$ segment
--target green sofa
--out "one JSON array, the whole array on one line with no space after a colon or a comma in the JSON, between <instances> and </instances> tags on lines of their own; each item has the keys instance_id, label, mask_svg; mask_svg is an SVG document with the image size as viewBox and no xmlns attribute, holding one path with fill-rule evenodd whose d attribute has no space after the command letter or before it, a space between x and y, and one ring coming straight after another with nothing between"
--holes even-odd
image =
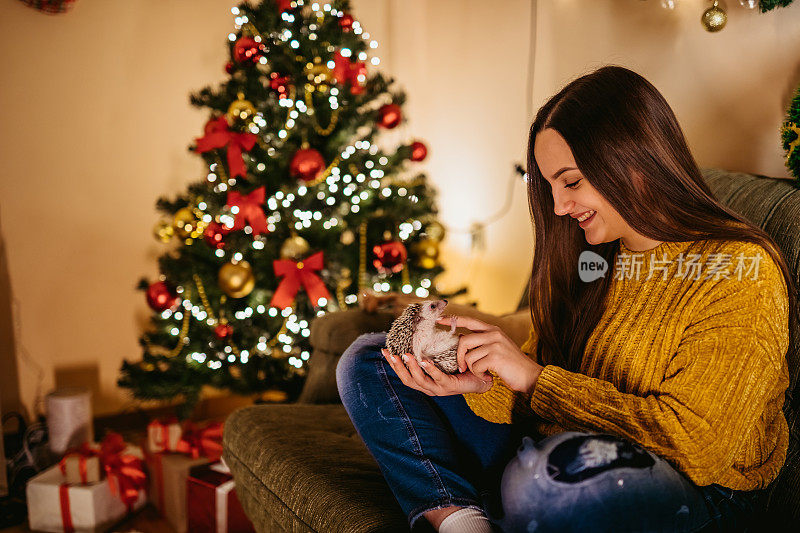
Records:
<instances>
[{"instance_id":1,"label":"green sofa","mask_svg":"<svg viewBox=\"0 0 800 533\"><path fill-rule=\"evenodd\" d=\"M360 333L387 330L393 316L386 313L367 314L358 309L324 315L312 323L310 340L314 349L304 390L297 403L285 405L260 405L239 409L227 419L224 435L224 457L234 476L238 495L246 512L259 532L351 532L408 531L407 522L372 457L356 432L339 400L335 379L335 369L339 356ZM798 280L800 247L800 191L788 180L708 169L704 171L705 179L719 200L768 232L782 249L794 275ZM779 477L770 487L767 516L763 518L764 531L800 530L800 422L796 398L800 398L797 382L800 351L796 342L788 349L791 383L785 409L791 432L789 454ZM520 345L527 337L530 320L524 294L518 311L502 317L472 313L484 320L498 324ZM420 520L420 530L432 530L426 520Z\"/></svg>"}]
</instances>

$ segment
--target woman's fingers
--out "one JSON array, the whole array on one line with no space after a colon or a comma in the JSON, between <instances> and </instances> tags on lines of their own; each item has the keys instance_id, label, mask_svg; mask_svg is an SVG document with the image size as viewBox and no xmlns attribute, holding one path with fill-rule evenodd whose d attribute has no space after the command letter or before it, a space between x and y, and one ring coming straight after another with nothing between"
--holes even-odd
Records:
<instances>
[{"instance_id":1,"label":"woman's fingers","mask_svg":"<svg viewBox=\"0 0 800 533\"><path fill-rule=\"evenodd\" d=\"M392 354L386 349L382 349L381 351L389 363L392 368L401 380L405 385L410 386L412 381L411 376L408 370L405 365L401 363L397 357Z\"/></svg>"},{"instance_id":2,"label":"woman's fingers","mask_svg":"<svg viewBox=\"0 0 800 533\"><path fill-rule=\"evenodd\" d=\"M468 366L465 358L467 353L481 346L499 341L503 335L500 330L493 330L484 332L472 333L459 337L457 349L457 359L460 371L465 371Z\"/></svg>"},{"instance_id":3,"label":"woman's fingers","mask_svg":"<svg viewBox=\"0 0 800 533\"><path fill-rule=\"evenodd\" d=\"M426 389L435 385L432 379L426 375L413 355L405 354L403 356L403 360L408 368L412 376L418 385Z\"/></svg>"},{"instance_id":4,"label":"woman's fingers","mask_svg":"<svg viewBox=\"0 0 800 533\"><path fill-rule=\"evenodd\" d=\"M450 325L451 321L451 318L456 319L459 327L466 328L475 331L489 331L499 329L497 326L483 322L483 321L471 317L454 315L452 316L445 316L437 320L437 323L445 325Z\"/></svg>"},{"instance_id":5,"label":"woman's fingers","mask_svg":"<svg viewBox=\"0 0 800 533\"><path fill-rule=\"evenodd\" d=\"M465 354L465 362L470 371L481 379L486 380L491 378L491 374L488 373L489 364L488 357L494 348L491 344L486 344L475 348Z\"/></svg>"},{"instance_id":6,"label":"woman's fingers","mask_svg":"<svg viewBox=\"0 0 800 533\"><path fill-rule=\"evenodd\" d=\"M401 380L405 385L430 395L432 394L422 386L406 366L398 357L392 354L385 348L381 350L381 351L388 361L390 365ZM421 372L417 366L417 371Z\"/></svg>"},{"instance_id":7,"label":"woman's fingers","mask_svg":"<svg viewBox=\"0 0 800 533\"><path fill-rule=\"evenodd\" d=\"M420 365L426 374L427 373L434 382L441 385L443 381L447 381L448 375L441 371L433 362L429 361L422 361Z\"/></svg>"}]
</instances>

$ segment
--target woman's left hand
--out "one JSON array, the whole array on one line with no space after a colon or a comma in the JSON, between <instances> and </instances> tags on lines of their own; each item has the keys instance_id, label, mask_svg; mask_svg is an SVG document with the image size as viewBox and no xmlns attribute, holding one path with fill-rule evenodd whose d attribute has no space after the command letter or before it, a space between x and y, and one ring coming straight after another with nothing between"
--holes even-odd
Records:
<instances>
[{"instance_id":1,"label":"woman's left hand","mask_svg":"<svg viewBox=\"0 0 800 533\"><path fill-rule=\"evenodd\" d=\"M474 332L460 336L457 354L459 371L463 372L468 369L479 378L486 379L492 375L487 371L492 370L513 390L528 394L532 393L539 375L544 367L538 364L530 357L521 351L517 345L498 327L467 316L445 316L436 321L440 324L450 325L453 317L458 325Z\"/></svg>"}]
</instances>

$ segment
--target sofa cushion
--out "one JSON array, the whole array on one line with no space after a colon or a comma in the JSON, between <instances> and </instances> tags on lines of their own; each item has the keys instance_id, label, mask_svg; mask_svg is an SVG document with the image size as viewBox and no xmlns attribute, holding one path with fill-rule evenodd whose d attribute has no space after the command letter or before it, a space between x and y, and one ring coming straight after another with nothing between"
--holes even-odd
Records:
<instances>
[{"instance_id":1,"label":"sofa cushion","mask_svg":"<svg viewBox=\"0 0 800 533\"><path fill-rule=\"evenodd\" d=\"M226 421L224 435L224 458L236 479L237 491L244 509L259 531L326 532L371 532L408 531L408 523L371 455L358 435L342 405L307 405L291 404L253 406L236 411Z\"/></svg>"}]
</instances>

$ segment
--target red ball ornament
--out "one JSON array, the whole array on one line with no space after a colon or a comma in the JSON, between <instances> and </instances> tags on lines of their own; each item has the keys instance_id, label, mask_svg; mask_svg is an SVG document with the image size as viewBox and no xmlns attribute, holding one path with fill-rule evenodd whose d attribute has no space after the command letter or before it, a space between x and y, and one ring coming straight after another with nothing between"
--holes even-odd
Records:
<instances>
[{"instance_id":1,"label":"red ball ornament","mask_svg":"<svg viewBox=\"0 0 800 533\"><path fill-rule=\"evenodd\" d=\"M402 242L396 241L392 241L373 246L373 252L376 257L373 261L373 264L379 272L386 274L400 272L403 268L407 259L407 251Z\"/></svg>"},{"instance_id":2,"label":"red ball ornament","mask_svg":"<svg viewBox=\"0 0 800 533\"><path fill-rule=\"evenodd\" d=\"M310 148L305 148L297 151L290 162L290 171L291 175L305 181L311 181L315 179L322 173L325 168L325 163L323 157L317 150Z\"/></svg>"},{"instance_id":3,"label":"red ball ornament","mask_svg":"<svg viewBox=\"0 0 800 533\"><path fill-rule=\"evenodd\" d=\"M219 324L215 327L214 332L217 338L222 339L229 338L233 331L233 328L229 324L225 323L226 324Z\"/></svg>"},{"instance_id":4,"label":"red ball ornament","mask_svg":"<svg viewBox=\"0 0 800 533\"><path fill-rule=\"evenodd\" d=\"M241 63L256 63L264 52L266 47L251 37L241 37L235 42L233 50L233 55L236 62Z\"/></svg>"},{"instance_id":5,"label":"red ball ornament","mask_svg":"<svg viewBox=\"0 0 800 533\"><path fill-rule=\"evenodd\" d=\"M339 18L339 23L342 29L346 32L352 31L352 26L354 21L353 17L349 14L346 13Z\"/></svg>"},{"instance_id":6,"label":"red ball ornament","mask_svg":"<svg viewBox=\"0 0 800 533\"><path fill-rule=\"evenodd\" d=\"M177 293L163 281L160 281L150 284L146 292L147 304L155 311L162 312L168 309L173 310L178 306L180 299Z\"/></svg>"},{"instance_id":7,"label":"red ball ornament","mask_svg":"<svg viewBox=\"0 0 800 533\"><path fill-rule=\"evenodd\" d=\"M225 66L225 72L229 74L233 73L235 69L235 65L232 61L228 61Z\"/></svg>"},{"instance_id":8,"label":"red ball ornament","mask_svg":"<svg viewBox=\"0 0 800 533\"><path fill-rule=\"evenodd\" d=\"M206 228L203 233L204 239L209 246L216 249L220 249L224 247L224 238L227 232L225 228L220 224L216 222L211 222Z\"/></svg>"},{"instance_id":9,"label":"red ball ornament","mask_svg":"<svg viewBox=\"0 0 800 533\"><path fill-rule=\"evenodd\" d=\"M410 160L417 162L422 161L426 158L427 154L427 148L425 144L419 141L416 141L411 144L411 153Z\"/></svg>"},{"instance_id":10,"label":"red ball ornament","mask_svg":"<svg viewBox=\"0 0 800 533\"><path fill-rule=\"evenodd\" d=\"M270 72L270 87L278 93L279 99L283 99L288 97L288 85L290 81L290 76L283 76L276 72Z\"/></svg>"},{"instance_id":11,"label":"red ball ornament","mask_svg":"<svg viewBox=\"0 0 800 533\"><path fill-rule=\"evenodd\" d=\"M402 121L402 113L399 105L393 103L382 106L379 110L378 124L384 128L391 129L397 126Z\"/></svg>"}]
</instances>

